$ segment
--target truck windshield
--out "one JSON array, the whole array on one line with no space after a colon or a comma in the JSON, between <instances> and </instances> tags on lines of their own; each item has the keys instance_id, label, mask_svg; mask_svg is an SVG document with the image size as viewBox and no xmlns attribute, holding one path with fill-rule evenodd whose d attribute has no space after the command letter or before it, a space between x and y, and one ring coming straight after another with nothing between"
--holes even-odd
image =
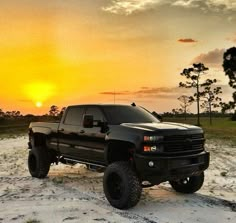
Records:
<instances>
[{"instance_id":1,"label":"truck windshield","mask_svg":"<svg viewBox=\"0 0 236 223\"><path fill-rule=\"evenodd\" d=\"M156 118L150 113L144 109L139 107L129 106L117 105L113 105L115 106L103 106L105 114L106 114L107 120L109 124L116 125L123 123L149 123L158 122L160 121Z\"/></svg>"}]
</instances>

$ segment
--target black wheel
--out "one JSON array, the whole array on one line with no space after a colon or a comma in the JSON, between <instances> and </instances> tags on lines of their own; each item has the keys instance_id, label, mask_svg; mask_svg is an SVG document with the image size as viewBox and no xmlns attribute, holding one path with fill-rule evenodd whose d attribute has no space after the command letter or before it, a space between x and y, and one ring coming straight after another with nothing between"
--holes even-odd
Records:
<instances>
[{"instance_id":1,"label":"black wheel","mask_svg":"<svg viewBox=\"0 0 236 223\"><path fill-rule=\"evenodd\" d=\"M141 184L136 174L132 169L128 162L122 161L117 162L113 163L107 167L104 174L103 183L104 192L106 196L107 199L112 206L117 208L120 209L127 209L132 207L136 205L140 199L141 194L142 190Z\"/></svg>"},{"instance_id":2,"label":"black wheel","mask_svg":"<svg viewBox=\"0 0 236 223\"><path fill-rule=\"evenodd\" d=\"M169 182L173 189L178 192L183 193L193 193L197 191L202 187L204 180L204 172L201 173L201 174L194 176L189 177L175 181L171 181Z\"/></svg>"},{"instance_id":3,"label":"black wheel","mask_svg":"<svg viewBox=\"0 0 236 223\"><path fill-rule=\"evenodd\" d=\"M50 167L50 160L48 152L43 148L39 147L35 148L34 148L29 151L28 160L28 168L30 173L32 177L41 178L45 178L47 175L49 171Z\"/></svg>"}]
</instances>

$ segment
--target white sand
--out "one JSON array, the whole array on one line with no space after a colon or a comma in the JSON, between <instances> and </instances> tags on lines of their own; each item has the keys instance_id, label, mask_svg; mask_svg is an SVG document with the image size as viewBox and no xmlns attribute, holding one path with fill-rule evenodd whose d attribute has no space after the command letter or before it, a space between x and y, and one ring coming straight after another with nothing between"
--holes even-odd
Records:
<instances>
[{"instance_id":1,"label":"white sand","mask_svg":"<svg viewBox=\"0 0 236 223\"><path fill-rule=\"evenodd\" d=\"M111 223L120 222L175 223L201 222L208 223L232 223L236 221L236 149L219 142L209 142L206 146L211 153L211 164L205 175L205 182L203 188L198 192L192 195L184 195L174 192L171 188L168 183L166 183L143 190L142 197L137 206L127 211L121 211L111 207L105 198L102 187L102 178L103 174L89 171L82 165L76 165L72 167L64 165L52 166L47 179L33 179L29 174L27 168L27 158L28 154L27 143L28 140L26 136L13 139L6 139L0 140L0 223L16 222L23 223L30 219L36 219L43 223L55 223L64 222L68 223L79 222L85 223L90 222L102 222Z\"/></svg>"}]
</instances>

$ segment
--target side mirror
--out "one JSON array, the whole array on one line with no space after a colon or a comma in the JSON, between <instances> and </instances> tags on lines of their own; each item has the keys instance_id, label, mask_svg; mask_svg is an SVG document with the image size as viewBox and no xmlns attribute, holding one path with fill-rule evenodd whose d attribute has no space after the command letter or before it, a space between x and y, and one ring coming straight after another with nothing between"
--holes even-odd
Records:
<instances>
[{"instance_id":1,"label":"side mirror","mask_svg":"<svg viewBox=\"0 0 236 223\"><path fill-rule=\"evenodd\" d=\"M86 128L93 128L94 124L93 126L94 118L93 120L93 115L87 115L87 114L83 116L83 127Z\"/></svg>"}]
</instances>

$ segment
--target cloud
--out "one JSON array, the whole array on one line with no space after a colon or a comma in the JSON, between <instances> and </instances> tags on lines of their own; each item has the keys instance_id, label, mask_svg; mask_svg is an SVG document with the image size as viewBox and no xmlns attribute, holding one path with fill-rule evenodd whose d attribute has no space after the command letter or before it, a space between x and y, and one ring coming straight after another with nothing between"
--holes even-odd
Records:
<instances>
[{"instance_id":1,"label":"cloud","mask_svg":"<svg viewBox=\"0 0 236 223\"><path fill-rule=\"evenodd\" d=\"M100 92L100 94L107 95L127 95L131 93L128 91L117 91L119 92L113 91L107 91L105 92Z\"/></svg>"},{"instance_id":2,"label":"cloud","mask_svg":"<svg viewBox=\"0 0 236 223\"><path fill-rule=\"evenodd\" d=\"M227 40L232 42L235 43L236 43L236 32L233 36L226 38Z\"/></svg>"},{"instance_id":3,"label":"cloud","mask_svg":"<svg viewBox=\"0 0 236 223\"><path fill-rule=\"evenodd\" d=\"M144 98L176 98L178 94L180 95L184 93L188 93L189 91L189 89L184 89L177 87L158 87L154 88L146 87L142 87L138 90L134 91L117 91L113 92L113 91L100 92L100 94L107 95L124 95L132 97L138 97L139 99Z\"/></svg>"},{"instance_id":4,"label":"cloud","mask_svg":"<svg viewBox=\"0 0 236 223\"><path fill-rule=\"evenodd\" d=\"M171 1L173 2L172 5L175 6L179 6L187 8L195 8L199 6L198 4L202 1L192 0L178 0L176 1Z\"/></svg>"},{"instance_id":5,"label":"cloud","mask_svg":"<svg viewBox=\"0 0 236 223\"><path fill-rule=\"evenodd\" d=\"M141 90L136 91L133 93L138 94L152 94L167 93L171 93L175 91L176 90L175 86L174 88L164 87L148 88L148 87L143 88L142 86Z\"/></svg>"},{"instance_id":6,"label":"cloud","mask_svg":"<svg viewBox=\"0 0 236 223\"><path fill-rule=\"evenodd\" d=\"M154 7L157 5L164 4L164 1L162 0L122 0L113 0L111 5L106 7L103 7L103 10L111 13L118 14L123 14L127 15L131 14L135 12L142 11L153 8ZM170 0L166 0L168 1Z\"/></svg>"},{"instance_id":7,"label":"cloud","mask_svg":"<svg viewBox=\"0 0 236 223\"><path fill-rule=\"evenodd\" d=\"M189 8L199 8L204 11L214 11L218 12L225 11L236 11L236 2L232 0L113 0L110 5L106 6L102 8L104 11L116 14L120 14L129 15L133 13L147 10L152 9L158 7L162 5L166 5L178 7Z\"/></svg>"},{"instance_id":8,"label":"cloud","mask_svg":"<svg viewBox=\"0 0 236 223\"><path fill-rule=\"evenodd\" d=\"M185 43L193 43L198 42L196 40L189 38L185 38L183 39L179 39L178 42Z\"/></svg>"},{"instance_id":9,"label":"cloud","mask_svg":"<svg viewBox=\"0 0 236 223\"><path fill-rule=\"evenodd\" d=\"M207 53L203 53L199 55L192 60L191 64L195 63L199 63L199 62L203 63L207 66L209 66L217 68L222 66L223 60L224 49L215 49L211 51L210 51Z\"/></svg>"}]
</instances>

